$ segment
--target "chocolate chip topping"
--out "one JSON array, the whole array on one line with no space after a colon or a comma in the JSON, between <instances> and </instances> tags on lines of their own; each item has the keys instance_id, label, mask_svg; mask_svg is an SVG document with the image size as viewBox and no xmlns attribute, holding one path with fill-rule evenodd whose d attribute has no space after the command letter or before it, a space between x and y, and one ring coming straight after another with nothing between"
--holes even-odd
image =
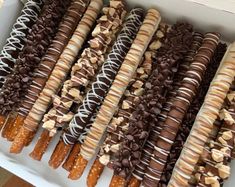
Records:
<instances>
[{"instance_id":1,"label":"chocolate chip topping","mask_svg":"<svg viewBox=\"0 0 235 187\"><path fill-rule=\"evenodd\" d=\"M156 54L155 59L157 61L155 69L149 79L145 85L145 91L144 95L140 99L140 101L132 115L129 125L129 129L124 136L124 141L119 152L119 157L117 158L117 162L121 162L123 158L122 152L127 148L131 147L135 143L139 145L139 147L136 151L132 151L128 158L131 163L138 164L140 158L135 158L133 154L134 152L139 151L141 152L144 144L151 128L157 123L157 118L164 102L166 93L171 89L172 80L174 73L178 66L178 63L182 60L184 55L188 50L190 46L192 38L192 26L184 23L178 23L172 27L169 33L167 33L166 39L163 43L162 46ZM119 167L114 168L115 174L119 175L125 173L125 176L129 176L134 167L130 163L130 167L126 167L122 165ZM132 135L134 138L132 141L128 140L128 135Z\"/></svg>"},{"instance_id":2,"label":"chocolate chip topping","mask_svg":"<svg viewBox=\"0 0 235 187\"><path fill-rule=\"evenodd\" d=\"M25 44L25 40L28 34L30 29L32 26L36 21L38 17L44 2L43 0L29 0L25 5L21 12L21 15L17 18L16 22L13 26L10 36L7 40L0 54L0 86L1 88L6 79L6 76L10 73L11 73L17 58L20 52L23 48Z\"/></svg>"},{"instance_id":3,"label":"chocolate chip topping","mask_svg":"<svg viewBox=\"0 0 235 187\"><path fill-rule=\"evenodd\" d=\"M42 13L35 24L33 25L31 30L27 38L25 46L19 56L16 62L13 73L7 77L7 79L2 88L0 94L0 98L4 100L4 104L1 104L0 107L1 107L0 112L3 115L7 115L13 108L17 107L22 98L25 94L26 90L30 84L33 76L33 73L38 64L45 53L57 30L58 25L70 1L56 0L48 0L45 4L44 8Z\"/></svg>"}]
</instances>

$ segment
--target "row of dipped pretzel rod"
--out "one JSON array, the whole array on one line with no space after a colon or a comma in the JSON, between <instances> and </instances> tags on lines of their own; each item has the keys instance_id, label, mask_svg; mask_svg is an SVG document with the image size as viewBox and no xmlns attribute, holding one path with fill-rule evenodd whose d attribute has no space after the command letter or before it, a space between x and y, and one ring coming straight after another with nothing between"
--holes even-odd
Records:
<instances>
[{"instance_id":1,"label":"row of dipped pretzel rod","mask_svg":"<svg viewBox=\"0 0 235 187\"><path fill-rule=\"evenodd\" d=\"M114 172L109 186L128 186L132 187L145 186L173 187L194 186L221 186L230 174L229 164L233 158L234 136L234 89L233 82L235 74L235 43L228 46L220 42L220 33L214 32L200 33L188 22L178 22L171 26L161 22L161 14L155 9L146 10L137 7L127 12L126 2L122 0L111 0L105 7L102 0L29 0L25 5L10 34L0 54L0 127L2 131L2 137L11 142L10 153L19 153L31 143L39 129L43 129L30 155L34 159L40 161L57 134L61 136L49 160L49 165L55 169L61 166L69 173L68 178L75 180L81 177L90 160L96 157L87 177L87 186L92 187L96 185L106 166Z\"/></svg>"}]
</instances>

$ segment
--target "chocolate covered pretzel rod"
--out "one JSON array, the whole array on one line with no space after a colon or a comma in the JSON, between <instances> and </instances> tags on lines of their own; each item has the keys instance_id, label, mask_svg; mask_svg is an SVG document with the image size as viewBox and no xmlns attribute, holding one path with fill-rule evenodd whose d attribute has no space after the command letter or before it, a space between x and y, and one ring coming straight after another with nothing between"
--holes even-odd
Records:
<instances>
[{"instance_id":1,"label":"chocolate covered pretzel rod","mask_svg":"<svg viewBox=\"0 0 235 187\"><path fill-rule=\"evenodd\" d=\"M91 53L84 54L82 58L73 68L71 79L67 80L62 91L61 98L58 97L53 109L44 117L44 122L43 127L47 130L44 130L43 134L44 138L41 138L38 147L36 144L37 149L34 150L31 155L37 156L34 153L34 152L40 155L45 151L46 145L50 143L45 139L51 139L56 133L58 128L62 128L70 121L73 116L73 112L69 111L74 102L78 105L80 104L86 92L85 90L92 81L93 80L99 66L103 64L104 56L108 46L110 46L112 42L112 34L110 31L110 34L105 36L101 34L90 42ZM110 10L115 8L121 8L120 6L118 7L109 7L109 9L105 15L108 19L107 22L113 26L106 25L107 28L117 27L117 25L121 25L123 17L121 16L122 11L120 10L113 14ZM112 53L114 57L124 55L123 53L119 55L116 51ZM127 37L127 34L132 34L131 30L125 30L125 37ZM96 56L91 63L89 60L88 62L89 56ZM119 43L118 48L127 40L122 41L118 40ZM116 20L120 23L113 24L112 20ZM96 42L102 42L96 47ZM103 68L107 71L108 71L108 68ZM135 25L133 24L130 26L135 27ZM47 133L47 137L45 137Z\"/></svg>"},{"instance_id":2,"label":"chocolate covered pretzel rod","mask_svg":"<svg viewBox=\"0 0 235 187\"><path fill-rule=\"evenodd\" d=\"M97 1L97 6L89 9L89 11L85 14L80 22L77 27L73 35L68 44L61 55L52 72L44 88L40 94L34 105L30 111L24 122L24 126L20 130L13 143L10 151L15 153L20 152L25 145L26 140L30 141L34 133L38 126L38 121L40 121L43 115L49 106L52 99L52 96L58 92L62 84L66 78L68 74L70 69L83 45L93 25L94 24L102 6L102 1Z\"/></svg>"},{"instance_id":3,"label":"chocolate covered pretzel rod","mask_svg":"<svg viewBox=\"0 0 235 187\"><path fill-rule=\"evenodd\" d=\"M111 120L115 112L119 102L134 74L148 45L150 42L159 24L161 18L159 12L154 9L149 9L142 25L120 69L102 105L92 126L81 147L81 151L69 175L69 179L75 179L79 178L82 174L88 162L94 155L97 147L107 126Z\"/></svg>"},{"instance_id":4,"label":"chocolate covered pretzel rod","mask_svg":"<svg viewBox=\"0 0 235 187\"><path fill-rule=\"evenodd\" d=\"M3 87L2 86L5 81L7 75L12 72L12 69L18 58L19 54L22 50L25 44L26 37L28 34L31 27L36 21L38 17L44 3L44 1L40 0L29 0L25 5L21 12L21 15L17 18L16 22L13 26L10 36L7 40L5 45L4 45L2 50L0 53L0 87ZM0 116L0 129L2 128L4 124L6 119L5 116Z\"/></svg>"},{"instance_id":5,"label":"chocolate covered pretzel rod","mask_svg":"<svg viewBox=\"0 0 235 187\"><path fill-rule=\"evenodd\" d=\"M44 3L44 1L42 0L29 0L24 6L24 7L21 12L21 15L17 18L16 22L13 26L12 30L9 37L6 42L6 43L3 47L2 51L0 53L0 87L2 87L3 83L4 83L7 75L12 72L12 70L20 52L23 48L25 44L25 40L28 33L33 24L35 23L38 17Z\"/></svg>"},{"instance_id":6,"label":"chocolate covered pretzel rod","mask_svg":"<svg viewBox=\"0 0 235 187\"><path fill-rule=\"evenodd\" d=\"M190 107L182 123L178 133L175 141L171 149L170 155L168 157L167 163L158 186L163 186L168 184L175 164L180 155L181 151L186 140L189 134L196 117L197 114L200 108L204 101L205 96L209 88L210 84L213 79L215 74L226 51L227 46L228 45L219 43L219 44L209 65L202 82L197 95Z\"/></svg>"},{"instance_id":7,"label":"chocolate covered pretzel rod","mask_svg":"<svg viewBox=\"0 0 235 187\"><path fill-rule=\"evenodd\" d=\"M224 102L226 96L234 78L235 74L235 58L234 54L235 48L235 44L231 44L227 52L215 77L212 82L208 92L205 98L205 100L197 116L190 134L186 142L179 158L177 162L173 171L171 179L168 184L170 187L187 186L196 165L204 149L204 146L213 128L213 124L218 117L219 116L219 112Z\"/></svg>"},{"instance_id":8,"label":"chocolate covered pretzel rod","mask_svg":"<svg viewBox=\"0 0 235 187\"><path fill-rule=\"evenodd\" d=\"M207 151L205 155L204 162L205 160L205 165L200 167L200 172L196 173L197 179L197 184L196 186L200 187L209 186L214 187L221 186L226 178L227 180L230 175L231 171L230 172L231 169L229 165L231 161L234 146L235 130L235 99L233 94L233 98L228 98L230 105L227 110L226 108L225 108L220 111L220 120L223 120L223 123L216 139L213 143L212 141L210 147Z\"/></svg>"},{"instance_id":9,"label":"chocolate covered pretzel rod","mask_svg":"<svg viewBox=\"0 0 235 187\"><path fill-rule=\"evenodd\" d=\"M55 65L64 49L68 43L84 12L85 12L88 1L80 0L73 0L61 22L57 33L54 39L48 49L46 54L43 58L38 67L34 73L34 77L31 84L28 89L27 93L20 105L15 123L10 123L12 124L5 125L4 130L2 133L3 137L6 137L8 140L13 141L20 128L23 124L23 122L33 105L37 99L40 93L44 87Z\"/></svg>"},{"instance_id":10,"label":"chocolate covered pretzel rod","mask_svg":"<svg viewBox=\"0 0 235 187\"><path fill-rule=\"evenodd\" d=\"M154 151L152 156L143 181L143 186L157 186L160 180L161 175L165 166L167 160L167 156L169 155L172 144L173 144L182 121L191 103L197 92L201 82L204 74L211 59L218 44L219 36L217 33L207 33L203 41L202 45L199 49L197 54L185 75L184 79L182 80L180 88L177 91L176 97L174 99L172 105L164 123L161 131L157 139L154 143Z\"/></svg>"},{"instance_id":11,"label":"chocolate covered pretzel rod","mask_svg":"<svg viewBox=\"0 0 235 187\"><path fill-rule=\"evenodd\" d=\"M133 175L130 181L129 186L139 186L144 177L145 171L150 161L151 156L153 152L154 148L153 144L156 139L160 133L161 127L162 129L161 124L165 121L167 114L172 104L172 98L176 96L176 91L179 87L182 80L189 67L189 66L192 62L195 55L200 46L203 39L203 36L199 33L195 32L193 36L192 42L190 48L185 55L181 61L178 66L179 67L177 73L173 78L172 89L168 92L166 97L167 99L163 106L161 110L161 113L157 116L158 120L158 125L155 125L149 135L148 140L147 140L143 149L143 153L140 160L140 163L136 165L134 172L133 170Z\"/></svg>"},{"instance_id":12,"label":"chocolate covered pretzel rod","mask_svg":"<svg viewBox=\"0 0 235 187\"><path fill-rule=\"evenodd\" d=\"M0 94L0 110L1 118L0 123L2 123L10 112L15 110L19 105L21 100L24 96L28 87L32 81L33 73L36 68L40 62L41 58L45 55L46 51L57 31L58 25L62 17L65 12L70 1L65 2L61 0L58 1L54 0L48 0L45 4L42 13L36 22L33 26L29 34L28 34L26 43L23 49L18 58L14 67L13 73L8 76L1 89Z\"/></svg>"},{"instance_id":13,"label":"chocolate covered pretzel rod","mask_svg":"<svg viewBox=\"0 0 235 187\"><path fill-rule=\"evenodd\" d=\"M84 51L86 55L87 50L92 54L88 56L84 56L85 58L81 59L81 63L76 65L74 68L75 72L71 79L72 83L68 88L68 89L65 93L66 95L62 99L71 103L73 103L72 99L76 97L74 97L77 92L77 102L80 103L84 95L84 89L90 81L92 77L95 73L99 65L103 64L105 58L105 54L108 48L112 46L114 40L118 30L121 25L126 14L125 6L122 0L114 0L110 2L110 6L103 10L105 14L100 20L107 26L98 25L94 32L95 34L98 30L100 32L91 44L90 48ZM112 73L115 73L115 66L117 66L116 61L112 62L113 58L119 58L113 53L115 57L109 55L109 60L111 56L112 57L111 61L103 65L96 79L96 82L92 84L92 89L88 92L86 97L78 109L78 113L73 117L77 119L75 120L80 120L83 126L87 124L92 116L88 116L89 108L96 104L89 100L92 100L92 95L94 91L100 90L101 94L100 99L102 96L102 92L104 90L108 88L106 87L112 79ZM62 163L69 151L72 146L77 140L80 135L78 129L76 121L72 120L70 127L72 127L65 130L64 136L62 133L62 138L57 145L50 159L49 164L51 167L56 168ZM71 142L72 143L68 144L67 135L65 138L63 137L68 134L71 138ZM65 114L69 111L68 108L62 107L61 108L65 108ZM75 138L77 135L77 139L72 137L72 134ZM61 124L57 124L58 128ZM53 130L53 125L51 129ZM88 57L92 56L93 58ZM115 52L115 48L113 52ZM125 52L123 55L125 56Z\"/></svg>"},{"instance_id":14,"label":"chocolate covered pretzel rod","mask_svg":"<svg viewBox=\"0 0 235 187\"><path fill-rule=\"evenodd\" d=\"M153 51L151 50L157 50L161 45L153 45L159 41L158 39L154 39L150 46L151 47L157 47L155 48L149 48L145 53L143 63L140 64L133 79L125 92L121 102L119 104L119 109L112 119L107 129L107 134L103 144L100 148L99 153L90 170L87 179L87 186L91 187L95 186L102 173L105 166L111 164L115 155L118 150L120 144L123 139L123 135L128 128L129 119L131 115L134 110L135 106L143 93L144 88L144 84L151 72L152 68L152 64L153 60L152 61Z\"/></svg>"}]
</instances>

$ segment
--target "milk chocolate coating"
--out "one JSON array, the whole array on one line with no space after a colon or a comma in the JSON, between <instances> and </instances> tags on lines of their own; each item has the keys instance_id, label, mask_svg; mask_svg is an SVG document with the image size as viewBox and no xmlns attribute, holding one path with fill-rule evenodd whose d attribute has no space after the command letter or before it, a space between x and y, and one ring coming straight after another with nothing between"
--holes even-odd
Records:
<instances>
[{"instance_id":1,"label":"milk chocolate coating","mask_svg":"<svg viewBox=\"0 0 235 187\"><path fill-rule=\"evenodd\" d=\"M106 61L102 66L101 69L96 78L96 81L92 84L92 88L86 95L82 104L79 108L73 119L70 123L70 127L66 131L63 136L63 141L67 144L74 144L79 137L84 131L88 131L89 127L87 126L96 108L100 105L109 89L130 47L133 41L142 22L143 18L143 9L137 8L131 11L130 15L127 19L124 26L117 39Z\"/></svg>"},{"instance_id":2,"label":"milk chocolate coating","mask_svg":"<svg viewBox=\"0 0 235 187\"><path fill-rule=\"evenodd\" d=\"M30 29L37 19L44 3L44 1L42 0L29 0L25 5L21 12L21 15L17 18L16 22L13 26L12 30L9 37L6 42L6 43L3 47L2 51L0 53L0 86L1 88L6 79L6 76L12 72L12 70L20 52L23 48L25 44L25 41Z\"/></svg>"},{"instance_id":3,"label":"milk chocolate coating","mask_svg":"<svg viewBox=\"0 0 235 187\"><path fill-rule=\"evenodd\" d=\"M83 2L79 0L74 0L69 7L59 26L58 32L57 32L55 37L48 49L46 54L43 58L35 72L34 75L31 85L30 85L26 95L21 103L19 110L20 115L26 117L29 112L45 85L53 69L65 47L68 43L74 31L84 12L86 8L85 4L83 4Z\"/></svg>"},{"instance_id":4,"label":"milk chocolate coating","mask_svg":"<svg viewBox=\"0 0 235 187\"><path fill-rule=\"evenodd\" d=\"M69 1L58 0L48 0L45 5L42 13L35 24L33 26L27 38L26 44L19 56L17 60L12 74L8 76L6 81L3 86L0 93L0 112L2 115L6 115L12 110L19 105L21 99L26 93L26 91L32 81L33 73L35 69L40 62L42 57L44 56L46 52L48 47L53 39L58 28L58 25L69 4Z\"/></svg>"},{"instance_id":5,"label":"milk chocolate coating","mask_svg":"<svg viewBox=\"0 0 235 187\"><path fill-rule=\"evenodd\" d=\"M129 124L129 128L124 137L124 142L121 147L119 154L114 165L115 174L121 175L126 178L133 170L135 165L139 163L142 149L151 128L158 122L157 117L161 111L162 105L165 101L165 96L168 91L171 90L172 80L174 73L177 69L178 62L182 60L184 55L188 50L191 44L192 36L192 26L184 23L179 23L174 25L166 37L166 42L162 44L162 46L156 54L157 67L156 68L145 85L145 91L144 95L140 98L140 102L133 113ZM130 152L132 153L125 159L129 160L129 164L123 165L123 153L130 148L134 144L139 145L135 152ZM138 155L134 154L138 153Z\"/></svg>"},{"instance_id":6,"label":"milk chocolate coating","mask_svg":"<svg viewBox=\"0 0 235 187\"><path fill-rule=\"evenodd\" d=\"M181 81L181 85L177 91L177 95L173 101L172 106L164 123L163 127L161 131L158 139L154 143L154 151L152 156L144 178L143 184L148 187L148 179L155 181L154 186L157 186L160 180L160 176L161 176L167 160L167 156L170 154L170 150L183 119L191 103L197 92L198 88L200 84L205 71L200 69L201 66L206 69L209 63L218 44L219 36L217 33L207 33L203 41L202 45L199 49L197 54L185 75L184 79ZM167 131L175 134L171 137L166 135L163 131ZM193 68L195 67L199 68L196 70ZM171 120L175 123L170 123ZM159 176L155 177L156 173ZM177 110L182 112L178 113ZM170 131L168 128L165 127L170 127Z\"/></svg>"},{"instance_id":7,"label":"milk chocolate coating","mask_svg":"<svg viewBox=\"0 0 235 187\"><path fill-rule=\"evenodd\" d=\"M194 122L197 114L200 108L204 101L205 96L209 88L211 82L219 66L222 59L227 48L226 44L219 43L219 44L212 59L211 58L210 66L208 66L208 70L206 72L196 97L190 106L188 111L186 115L185 116L180 128L175 141L171 149L171 153L168 157L167 163L163 173L160 181L159 184L161 186L167 185L172 173L172 171L177 160L180 155L183 145L187 138Z\"/></svg>"}]
</instances>

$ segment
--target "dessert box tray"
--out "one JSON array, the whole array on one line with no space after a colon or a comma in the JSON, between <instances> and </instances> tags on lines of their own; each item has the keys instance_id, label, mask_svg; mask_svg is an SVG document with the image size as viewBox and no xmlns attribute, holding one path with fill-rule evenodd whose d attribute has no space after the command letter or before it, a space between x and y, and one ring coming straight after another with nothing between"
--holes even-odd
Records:
<instances>
[{"instance_id":1,"label":"dessert box tray","mask_svg":"<svg viewBox=\"0 0 235 187\"><path fill-rule=\"evenodd\" d=\"M202 4L202 1L190 0L146 0L142 1L136 0L126 0L130 8L133 7L139 6L147 8L153 7L159 10L164 20L168 23L173 23L178 20L186 20L193 24L195 28L204 31L217 31L221 33L223 37L223 39L229 43L235 40L235 26L234 22L235 18L235 10L231 8L234 3L232 0L226 0L227 6L221 7L216 2L211 6L209 0ZM36 141L41 132L39 131L31 145L25 148L21 154L17 155L10 154L9 151L10 143L0 137L0 166L19 176L20 177L36 186L40 187L44 186L49 187L69 187L86 186L86 177L90 167L89 165L80 180L74 181L67 179L68 174L64 169L60 168L56 170L53 169L48 166L48 161L57 141L51 144L48 150L45 154L41 162L36 161L30 158L28 155L33 149ZM7 0L5 6L0 11L0 32L1 36L0 43L0 49L3 45L1 40L6 39L8 32L6 29L12 24L19 11L21 6L18 0ZM103 187L108 186L112 176L112 171L106 168L102 176L97 185L99 187ZM231 187L235 185L235 180L233 176L235 173L235 163L232 163L232 175L228 181L226 181L225 187ZM6 10L11 10L8 15L6 14ZM12 11L16 15L10 15Z\"/></svg>"}]
</instances>

